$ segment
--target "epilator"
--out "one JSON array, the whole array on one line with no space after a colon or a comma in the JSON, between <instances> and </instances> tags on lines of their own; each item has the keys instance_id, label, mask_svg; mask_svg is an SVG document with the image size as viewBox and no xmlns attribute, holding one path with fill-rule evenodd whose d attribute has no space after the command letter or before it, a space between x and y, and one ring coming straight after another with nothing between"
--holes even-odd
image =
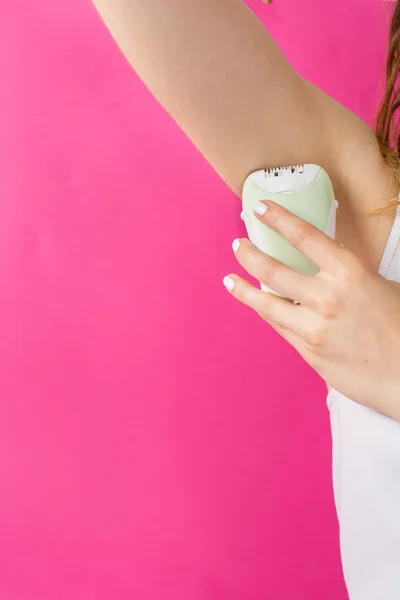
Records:
<instances>
[{"instance_id":1,"label":"epilator","mask_svg":"<svg viewBox=\"0 0 400 600\"><path fill-rule=\"evenodd\" d=\"M304 274L314 276L318 271L318 267L297 250L285 239L262 223L254 214L254 208L259 201L266 200L271 200L287 209L297 216L313 225L333 239L335 239L336 211L338 206L331 181L325 170L319 166L312 164L299 165L258 170L249 175L244 182L242 196L243 211L242 215L250 241L261 251L290 267ZM260 286L265 291L276 293L265 286Z\"/></svg>"}]
</instances>

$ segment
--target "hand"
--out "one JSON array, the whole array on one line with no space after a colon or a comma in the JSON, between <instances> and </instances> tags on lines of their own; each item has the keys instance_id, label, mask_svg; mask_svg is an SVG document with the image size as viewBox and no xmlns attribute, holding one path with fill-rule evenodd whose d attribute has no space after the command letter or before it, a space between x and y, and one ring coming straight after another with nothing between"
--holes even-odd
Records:
<instances>
[{"instance_id":1,"label":"hand","mask_svg":"<svg viewBox=\"0 0 400 600\"><path fill-rule=\"evenodd\" d=\"M246 239L235 240L233 245L238 261L250 275L285 297L294 299L297 304L256 288L238 275L227 276L223 282L234 297L253 309L279 332L328 383L356 402L400 420L400 285L385 279L368 268L351 252L343 248L322 232L271 201L265 201L259 204L268 209L263 216L256 215L263 223L284 237L320 269L315 277L303 275L259 251Z\"/></svg>"}]
</instances>

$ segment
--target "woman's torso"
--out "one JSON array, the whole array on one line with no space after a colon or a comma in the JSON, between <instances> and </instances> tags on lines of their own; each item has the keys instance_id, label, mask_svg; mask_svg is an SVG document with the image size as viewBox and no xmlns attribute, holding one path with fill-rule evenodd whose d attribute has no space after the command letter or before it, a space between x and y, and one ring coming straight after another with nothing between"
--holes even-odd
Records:
<instances>
[{"instance_id":1,"label":"woman's torso","mask_svg":"<svg viewBox=\"0 0 400 600\"><path fill-rule=\"evenodd\" d=\"M400 596L400 423L354 402L333 388L328 395L333 443L333 479L335 499L340 525L340 538L343 569L351 600L398 600ZM400 212L399 208L383 254L379 270L380 274L390 280L400 282Z\"/></svg>"}]
</instances>

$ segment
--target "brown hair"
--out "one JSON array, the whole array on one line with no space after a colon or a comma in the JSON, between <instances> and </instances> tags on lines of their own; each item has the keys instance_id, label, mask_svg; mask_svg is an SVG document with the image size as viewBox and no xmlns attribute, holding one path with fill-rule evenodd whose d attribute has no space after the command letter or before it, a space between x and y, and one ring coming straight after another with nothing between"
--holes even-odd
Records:
<instances>
[{"instance_id":1,"label":"brown hair","mask_svg":"<svg viewBox=\"0 0 400 600\"><path fill-rule=\"evenodd\" d=\"M400 64L400 0L397 0L391 20L390 30L389 49L386 67L386 87L384 97L378 113L376 125L376 136L380 151L386 163L391 169L396 179L400 183L400 128L398 125L398 110L400 107L400 88L399 84ZM398 206L398 201L395 197L385 210ZM376 212L380 212L379 208Z\"/></svg>"}]
</instances>

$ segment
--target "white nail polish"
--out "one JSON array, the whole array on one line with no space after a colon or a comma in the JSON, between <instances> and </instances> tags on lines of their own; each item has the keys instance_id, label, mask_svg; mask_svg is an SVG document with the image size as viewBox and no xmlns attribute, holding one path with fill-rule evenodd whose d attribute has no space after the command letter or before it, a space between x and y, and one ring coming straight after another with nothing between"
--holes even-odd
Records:
<instances>
[{"instance_id":1,"label":"white nail polish","mask_svg":"<svg viewBox=\"0 0 400 600\"><path fill-rule=\"evenodd\" d=\"M233 290L235 283L233 279L228 276L227 276L223 278L223 283L228 290L231 291Z\"/></svg>"},{"instance_id":2,"label":"white nail polish","mask_svg":"<svg viewBox=\"0 0 400 600\"><path fill-rule=\"evenodd\" d=\"M238 250L240 245L240 241L239 239L235 239L232 244L232 248L235 254Z\"/></svg>"},{"instance_id":3,"label":"white nail polish","mask_svg":"<svg viewBox=\"0 0 400 600\"><path fill-rule=\"evenodd\" d=\"M258 202L254 209L254 213L255 211L258 215L262 216L266 213L268 208L264 203L260 202Z\"/></svg>"},{"instance_id":4,"label":"white nail polish","mask_svg":"<svg viewBox=\"0 0 400 600\"><path fill-rule=\"evenodd\" d=\"M243 222L245 219L245 214L243 210L240 214L240 217Z\"/></svg>"}]
</instances>

